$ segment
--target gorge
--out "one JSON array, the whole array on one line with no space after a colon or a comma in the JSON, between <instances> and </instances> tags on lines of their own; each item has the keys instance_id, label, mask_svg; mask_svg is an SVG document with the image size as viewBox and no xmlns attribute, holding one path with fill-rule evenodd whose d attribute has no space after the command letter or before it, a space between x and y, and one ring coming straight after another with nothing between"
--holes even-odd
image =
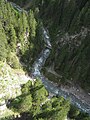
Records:
<instances>
[{"instance_id":1,"label":"gorge","mask_svg":"<svg viewBox=\"0 0 90 120\"><path fill-rule=\"evenodd\" d=\"M12 2L1 0L0 5L1 8L0 13L1 18L0 19L0 29L1 27L0 34L1 38L0 39L0 47L1 45L0 51L4 51L0 53L0 71L1 76L0 80L1 88L0 86L1 91L0 95L4 95L0 100L0 108L2 103L7 104L7 108L14 112L12 114L18 114L18 117L14 117L11 115L12 119L18 120L18 119L22 120L23 119L28 120L29 118L37 120L65 120L68 116L70 120L89 120L90 110L90 84L89 75L90 77L89 71L90 66L89 62L90 42L89 40L90 36L89 22L90 4L89 0L72 1L62 0L57 1L53 0L49 1L48 0L44 1L45 0L37 1L35 0L26 2L22 0L20 2L12 0L9 0ZM47 119L44 118L47 113ZM20 87L13 87L18 85ZM7 68L5 71L5 65ZM2 120L5 118L2 116ZM7 94L7 89L9 91ZM1 93L4 91L4 94Z\"/></svg>"}]
</instances>

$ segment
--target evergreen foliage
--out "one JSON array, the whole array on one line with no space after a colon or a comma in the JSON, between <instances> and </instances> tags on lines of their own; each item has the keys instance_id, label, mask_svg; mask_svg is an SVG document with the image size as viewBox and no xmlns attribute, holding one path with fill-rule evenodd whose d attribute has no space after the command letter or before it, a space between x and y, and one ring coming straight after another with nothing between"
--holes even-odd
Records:
<instances>
[{"instance_id":1,"label":"evergreen foliage","mask_svg":"<svg viewBox=\"0 0 90 120\"><path fill-rule=\"evenodd\" d=\"M11 109L20 113L23 115L23 113L24 113L28 114L27 119L32 118L32 120L36 119L37 120L42 119L47 120L49 119L54 120L52 119L57 120L62 120L66 117L68 112L70 108L70 105L68 100L63 100L65 99L60 97L58 98L54 97L50 99L48 99L48 93L44 86L43 85L40 80L36 80L34 84L35 85L31 85L31 82L29 81L23 86L22 87L22 95L12 100L11 101L10 107ZM23 119L22 117L21 115L21 119Z\"/></svg>"},{"instance_id":2,"label":"evergreen foliage","mask_svg":"<svg viewBox=\"0 0 90 120\"><path fill-rule=\"evenodd\" d=\"M9 58L12 51L16 56L18 55L21 61L25 63L29 67L28 63L29 64L31 64L34 60L36 55L40 52L41 48L37 48L36 43L37 39L36 41L37 24L36 17L35 19L34 13L31 9L28 13L23 10L21 11L23 12L18 12L18 10L13 7L11 3L4 1L6 0L1 0L0 3L0 37L0 50L0 60L6 59L7 63L9 62L11 58ZM41 41L43 40L39 39L38 44L42 42ZM37 36L39 33L38 31ZM16 58L14 61L15 62ZM3 54L2 52L3 50ZM14 66L13 68L15 68ZM12 61L13 63L13 60ZM27 62L28 61L30 62Z\"/></svg>"},{"instance_id":3,"label":"evergreen foliage","mask_svg":"<svg viewBox=\"0 0 90 120\"><path fill-rule=\"evenodd\" d=\"M88 51L90 52L89 48L90 48L90 5L90 1L88 0L49 0L34 0L33 6L34 8L38 7L39 9L40 17L43 21L44 25L48 27L51 37L52 44L52 48L53 48L49 58L48 59L46 63L46 67L51 66L53 60L54 68L54 70L60 75L62 76L61 82L65 81L65 83L69 81L74 82L78 84L84 89L89 92L90 92L90 74L88 74L90 71L90 64L88 64L88 61L90 61L90 57L88 55Z\"/></svg>"},{"instance_id":4,"label":"evergreen foliage","mask_svg":"<svg viewBox=\"0 0 90 120\"><path fill-rule=\"evenodd\" d=\"M7 49L6 51L7 46L7 42L5 32L2 26L1 20L0 22L0 60L5 60L5 59L7 56Z\"/></svg>"},{"instance_id":5,"label":"evergreen foliage","mask_svg":"<svg viewBox=\"0 0 90 120\"><path fill-rule=\"evenodd\" d=\"M24 86L23 84L22 90L22 94L28 94L29 93L32 86L32 82L30 81L28 81Z\"/></svg>"},{"instance_id":6,"label":"evergreen foliage","mask_svg":"<svg viewBox=\"0 0 90 120\"><path fill-rule=\"evenodd\" d=\"M5 0L0 0L0 61L6 61L11 67L15 69L20 68L19 60L23 62L26 66L27 70L29 70L29 67L34 61L44 46L42 32L42 23L39 18L43 20L44 25L49 29L52 41L52 48L50 57L47 61L46 66L51 65L53 60L54 64L54 70L59 74L63 76L61 81L69 82L67 80L73 80L73 82L77 83L82 86L85 90L90 91L90 63L89 65L90 57L89 53L90 51L90 1L88 0L33 0L31 5L33 10L30 9L27 13L23 9L21 13L18 9L13 7L13 5ZM54 97L48 100L48 93L43 85L40 80L36 80L33 85L31 81L22 86L22 95L12 99L10 105L10 109L21 114L21 118L14 118L12 119L27 120L64 120L67 115L74 120L90 120L90 117L86 114L81 112L74 106L70 106L69 101L61 97ZM22 6L26 5L28 0L9 0L19 4ZM71 36L72 38L80 34L80 36L75 38L76 41L72 40L70 43L66 41L65 37ZM62 42L65 38L65 40L62 44ZM79 42L81 44L75 44ZM62 37L62 39L59 38Z\"/></svg>"}]
</instances>

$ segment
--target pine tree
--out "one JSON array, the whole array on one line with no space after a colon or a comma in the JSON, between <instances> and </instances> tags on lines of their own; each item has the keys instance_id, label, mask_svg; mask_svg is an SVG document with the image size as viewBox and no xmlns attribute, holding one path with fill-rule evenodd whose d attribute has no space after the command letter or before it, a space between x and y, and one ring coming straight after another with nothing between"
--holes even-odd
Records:
<instances>
[{"instance_id":1,"label":"pine tree","mask_svg":"<svg viewBox=\"0 0 90 120\"><path fill-rule=\"evenodd\" d=\"M26 32L27 27L28 29L28 25L27 16L26 14L23 10L22 14L22 18L23 28L23 32Z\"/></svg>"},{"instance_id":2,"label":"pine tree","mask_svg":"<svg viewBox=\"0 0 90 120\"><path fill-rule=\"evenodd\" d=\"M11 25L10 30L10 47L12 51L15 51L16 49L16 39L17 39L15 30L13 26L14 25Z\"/></svg>"},{"instance_id":3,"label":"pine tree","mask_svg":"<svg viewBox=\"0 0 90 120\"><path fill-rule=\"evenodd\" d=\"M7 42L5 32L2 26L1 20L0 22L0 60L4 60L6 58L7 54L6 45L7 47Z\"/></svg>"},{"instance_id":4,"label":"pine tree","mask_svg":"<svg viewBox=\"0 0 90 120\"><path fill-rule=\"evenodd\" d=\"M37 23L34 17L34 14L32 10L30 10L29 15L29 22L30 32L31 38L34 38L36 34L36 29Z\"/></svg>"}]
</instances>

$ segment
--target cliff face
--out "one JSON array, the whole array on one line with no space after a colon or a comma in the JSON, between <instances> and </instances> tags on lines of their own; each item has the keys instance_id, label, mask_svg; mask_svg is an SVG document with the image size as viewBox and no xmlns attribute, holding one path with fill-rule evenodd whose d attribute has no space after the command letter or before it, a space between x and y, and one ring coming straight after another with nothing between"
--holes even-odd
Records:
<instances>
[{"instance_id":1,"label":"cliff face","mask_svg":"<svg viewBox=\"0 0 90 120\"><path fill-rule=\"evenodd\" d=\"M65 79L71 80L75 81L74 82L79 84L84 88L89 91L90 91L90 87L89 89L90 83L90 74L89 76L90 70L90 65L89 63L90 59L89 55L90 49L90 8L90 1L88 0L78 0L80 1L74 0L57 0L45 1L43 0L43 2L40 2L35 5L38 6L40 11L40 17L42 18L45 25L49 29L51 37L53 49L49 59L48 60L46 64L46 66L52 66L53 63L54 65L54 70L59 74L63 76L62 79L63 80L67 80Z\"/></svg>"},{"instance_id":2,"label":"cliff face","mask_svg":"<svg viewBox=\"0 0 90 120\"><path fill-rule=\"evenodd\" d=\"M27 76L26 76L24 71L20 69L14 70L16 69L12 69L9 65L8 66L6 62L1 62L0 60L0 120L3 116L7 116L12 115L15 113L13 112L12 111L8 109L6 105L8 100L11 99L16 98L16 97L21 95L22 94L21 89L21 85L26 84L24 83L28 83L26 82L32 79L31 78Z\"/></svg>"}]
</instances>

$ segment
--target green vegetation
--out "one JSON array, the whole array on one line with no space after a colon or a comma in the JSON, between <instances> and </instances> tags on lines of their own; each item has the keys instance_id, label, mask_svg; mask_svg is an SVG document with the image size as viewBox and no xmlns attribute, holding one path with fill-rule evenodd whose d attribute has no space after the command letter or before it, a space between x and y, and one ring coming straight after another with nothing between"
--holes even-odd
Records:
<instances>
[{"instance_id":1,"label":"green vegetation","mask_svg":"<svg viewBox=\"0 0 90 120\"><path fill-rule=\"evenodd\" d=\"M75 119L80 113L80 112L76 107L72 105L70 110L69 113L69 117L73 119Z\"/></svg>"},{"instance_id":2,"label":"green vegetation","mask_svg":"<svg viewBox=\"0 0 90 120\"><path fill-rule=\"evenodd\" d=\"M87 113L80 112L75 106L71 105L71 108L69 112L69 115L68 115L71 120L90 120L90 115L89 117Z\"/></svg>"},{"instance_id":3,"label":"green vegetation","mask_svg":"<svg viewBox=\"0 0 90 120\"><path fill-rule=\"evenodd\" d=\"M18 120L18 119L21 120L30 120L28 119L37 120L64 120L67 116L72 120L90 120L90 116L89 118L88 114L80 112L76 107L71 105L71 107L69 101L70 100L66 100L62 97L57 97L53 96L53 97L49 99L48 97L48 93L44 86L43 85L40 80L37 79L34 83L33 85L31 81L29 81L25 84L22 87L22 95L19 96L14 99L11 99L9 107L10 111L11 110L18 115L20 114L20 117L14 118L13 116L13 119ZM12 119L12 116L11 117Z\"/></svg>"},{"instance_id":4,"label":"green vegetation","mask_svg":"<svg viewBox=\"0 0 90 120\"><path fill-rule=\"evenodd\" d=\"M7 100L12 98L16 98L15 97L20 95L21 93L20 84L24 84L28 81L27 80L23 80L22 76L21 79L19 75L25 76L25 72L19 69L15 69L16 70L11 69L11 68L7 63L3 62L0 61L0 96L1 94L0 99L1 100L0 103L0 105L2 100ZM19 70L19 73L18 71Z\"/></svg>"},{"instance_id":5,"label":"green vegetation","mask_svg":"<svg viewBox=\"0 0 90 120\"><path fill-rule=\"evenodd\" d=\"M56 73L52 73L50 72L45 68L42 69L44 75L46 75L44 76L52 81L57 83L58 85L60 83L62 79L61 80L61 76L57 75L54 74Z\"/></svg>"},{"instance_id":6,"label":"green vegetation","mask_svg":"<svg viewBox=\"0 0 90 120\"><path fill-rule=\"evenodd\" d=\"M88 0L31 0L33 1L27 0L7 0L14 2L24 8L28 8L28 12L25 12L25 10L20 11L16 8L13 7L13 5L5 0L0 0L0 95L2 96L0 99L0 104L4 103L10 99L10 103L4 114L0 116L2 120L11 120L9 119L22 120L64 120L67 116L72 120L90 120L88 114L80 112L75 106L71 106L68 100L66 100L62 97L53 97L49 99L49 94L40 80L37 80L32 82L29 80L26 84L26 80L22 80L19 76L20 70L22 68L20 62L26 67L24 69L30 72L30 67L38 56L44 46L42 28L44 22L44 27L47 27L50 33L51 43L52 43L52 47L50 56L46 62L45 67L49 68L53 66L53 71L57 74L57 78L53 73L49 73L45 71L46 76L59 84L63 84L69 81L79 85L84 89L90 93L90 54L89 56L90 50L90 1ZM21 89L20 84L24 84ZM16 70L12 70L12 68Z\"/></svg>"},{"instance_id":7,"label":"green vegetation","mask_svg":"<svg viewBox=\"0 0 90 120\"><path fill-rule=\"evenodd\" d=\"M31 9L27 14L26 12L22 10L22 12L18 12L18 11L14 9L12 5L4 0L1 0L0 3L0 36L0 60L6 60L9 65L14 68L18 68L20 67L18 63L19 60L16 59L18 59L17 56L19 56L20 60L26 64L29 67L32 62L33 64L34 59L36 58L38 53L40 52L41 48L41 46L39 49L40 42L41 44L42 39L35 37L37 36L41 33L40 32L38 29L42 26L40 26L40 21L35 19L34 13ZM35 46L36 44L37 41L37 46ZM43 44L42 42L42 46L43 48ZM38 26L40 27L37 27Z\"/></svg>"},{"instance_id":8,"label":"green vegetation","mask_svg":"<svg viewBox=\"0 0 90 120\"><path fill-rule=\"evenodd\" d=\"M12 115L18 114L16 113L11 110L7 109L5 102L6 104L7 102L7 100L10 99L16 98L16 96L20 96L22 94L20 85L23 84L25 84L27 81L27 77L25 77L25 72L21 69L13 69L5 62L1 62L0 60L0 120L3 118L3 120L5 116L6 117L10 120Z\"/></svg>"},{"instance_id":9,"label":"green vegetation","mask_svg":"<svg viewBox=\"0 0 90 120\"><path fill-rule=\"evenodd\" d=\"M90 63L89 65L90 58L88 53L90 52L90 8L90 1L88 0L78 0L80 1L74 0L69 0L71 1L65 0L38 0L34 0L33 5L33 9L37 8L35 7L39 8L40 12L39 10L40 17L43 21L44 25L49 29L52 45L52 50L50 55L46 63L46 67L51 67L54 63L54 69L58 74L62 76L62 80L60 81L63 81L63 77L65 82L69 81L74 82L78 84L84 89L89 92L90 92Z\"/></svg>"},{"instance_id":10,"label":"green vegetation","mask_svg":"<svg viewBox=\"0 0 90 120\"><path fill-rule=\"evenodd\" d=\"M4 60L7 56L7 52L6 47L7 44L5 32L2 26L2 24L0 20L0 37L1 35L0 40L0 60ZM2 51L3 51L3 52L2 53Z\"/></svg>"},{"instance_id":11,"label":"green vegetation","mask_svg":"<svg viewBox=\"0 0 90 120\"><path fill-rule=\"evenodd\" d=\"M70 108L70 105L68 100L64 100L64 98L60 97L56 98L56 97L51 98L53 99L48 99L48 93L44 86L43 85L40 80L36 80L33 86L29 80L22 88L22 95L11 100L10 109L11 109L15 112L17 112L21 114L21 118L19 119L23 119L23 114L28 114L27 117L27 119L30 119L31 118L32 120L36 119L37 120L41 119L46 120L50 119L53 120L53 119L56 120L64 120L64 119L67 115L68 112Z\"/></svg>"}]
</instances>

